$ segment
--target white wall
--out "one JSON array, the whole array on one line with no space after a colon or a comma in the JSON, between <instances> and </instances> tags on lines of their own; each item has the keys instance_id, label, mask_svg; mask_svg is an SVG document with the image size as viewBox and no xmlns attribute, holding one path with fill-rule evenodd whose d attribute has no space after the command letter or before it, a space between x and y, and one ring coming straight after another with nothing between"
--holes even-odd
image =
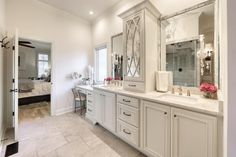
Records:
<instances>
[{"instance_id":1,"label":"white wall","mask_svg":"<svg viewBox=\"0 0 236 157\"><path fill-rule=\"evenodd\" d=\"M236 102L235 97L236 77L236 69L235 71L236 64L235 59L236 61L236 44L235 46L236 38L236 23L235 18L236 10L235 12L236 5L236 1L234 0L228 0L227 3L227 24L228 38L227 36L228 42L228 56L227 60L228 66L226 66L227 70L227 80L225 80L228 84L227 83L228 91L227 89L228 103L227 101L228 107L228 115L227 120L228 118L227 143L227 157L235 157L236 153ZM224 33L226 34L226 30Z\"/></svg>"},{"instance_id":2,"label":"white wall","mask_svg":"<svg viewBox=\"0 0 236 157\"><path fill-rule=\"evenodd\" d=\"M219 24L220 43L221 43L220 50L220 63L221 74L220 81L222 93L222 98L224 102L224 114L223 133L223 146L224 152L223 156L225 157L229 157L227 154L228 149L227 146L228 134L227 136L228 130L228 55L227 57L228 51L228 36L227 34L229 33L227 29L228 21L227 12L227 1L225 1L219 0L219 20L220 26ZM235 85L231 86L234 87L234 86ZM234 155L236 153L235 151Z\"/></svg>"},{"instance_id":3,"label":"white wall","mask_svg":"<svg viewBox=\"0 0 236 157\"><path fill-rule=\"evenodd\" d=\"M82 73L87 65L92 63L91 48L91 30L90 23L62 11L40 2L36 0L7 0L6 14L7 20L6 22L7 26L7 30L10 32L14 32L16 26L19 30L19 36L22 38L37 40L39 41L52 42L52 64L53 72L52 70L53 92L53 103L56 104L56 114L57 114L72 110L73 98L71 90L74 86L75 82L70 79L69 76L72 72L77 72Z\"/></svg>"},{"instance_id":4,"label":"white wall","mask_svg":"<svg viewBox=\"0 0 236 157\"><path fill-rule=\"evenodd\" d=\"M5 117L4 113L5 109L4 107L5 102L4 97L4 71L4 55L3 50L0 45L0 139L2 138L2 134L4 130L4 125ZM0 38L1 40L5 33L5 0L0 0Z\"/></svg>"}]
</instances>

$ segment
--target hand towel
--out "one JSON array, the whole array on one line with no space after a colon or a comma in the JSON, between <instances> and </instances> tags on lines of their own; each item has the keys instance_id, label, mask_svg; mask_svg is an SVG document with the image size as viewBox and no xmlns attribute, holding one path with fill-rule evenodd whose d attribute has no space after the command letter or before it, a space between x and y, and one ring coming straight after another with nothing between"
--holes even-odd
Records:
<instances>
[{"instance_id":1,"label":"hand towel","mask_svg":"<svg viewBox=\"0 0 236 157\"><path fill-rule=\"evenodd\" d=\"M168 71L157 71L156 74L156 90L160 92L167 92L169 88L169 86L172 86L173 84L173 79L172 74L173 76L172 72Z\"/></svg>"}]
</instances>

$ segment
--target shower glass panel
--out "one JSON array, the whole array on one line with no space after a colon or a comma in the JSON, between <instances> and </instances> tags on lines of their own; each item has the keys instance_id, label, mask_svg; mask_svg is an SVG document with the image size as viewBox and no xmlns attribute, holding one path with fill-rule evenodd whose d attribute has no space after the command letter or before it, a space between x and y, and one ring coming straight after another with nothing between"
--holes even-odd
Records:
<instances>
[{"instance_id":1,"label":"shower glass panel","mask_svg":"<svg viewBox=\"0 0 236 157\"><path fill-rule=\"evenodd\" d=\"M176 85L192 87L195 87L199 85L199 78L200 80L199 71L200 69L198 68L199 62L197 56L197 52L199 47L199 43L198 40L190 40L192 41L187 41L178 43L170 44L166 46L166 70L168 71L172 71L173 73L173 84Z\"/></svg>"}]
</instances>

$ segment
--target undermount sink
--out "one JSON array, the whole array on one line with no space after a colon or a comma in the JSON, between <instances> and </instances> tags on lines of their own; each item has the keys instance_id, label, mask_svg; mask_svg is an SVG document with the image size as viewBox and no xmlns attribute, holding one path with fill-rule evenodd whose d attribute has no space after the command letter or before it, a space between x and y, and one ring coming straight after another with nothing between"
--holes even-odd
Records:
<instances>
[{"instance_id":1,"label":"undermount sink","mask_svg":"<svg viewBox=\"0 0 236 157\"><path fill-rule=\"evenodd\" d=\"M187 96L178 95L170 94L164 94L160 96L159 97L159 98L167 101L176 102L182 103L193 104L197 103L198 99L193 97Z\"/></svg>"}]
</instances>

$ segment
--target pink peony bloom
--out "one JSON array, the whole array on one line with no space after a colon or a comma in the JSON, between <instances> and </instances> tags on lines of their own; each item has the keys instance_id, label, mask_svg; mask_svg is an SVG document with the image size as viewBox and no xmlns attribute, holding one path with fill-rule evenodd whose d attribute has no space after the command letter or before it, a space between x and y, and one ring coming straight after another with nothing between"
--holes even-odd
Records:
<instances>
[{"instance_id":1,"label":"pink peony bloom","mask_svg":"<svg viewBox=\"0 0 236 157\"><path fill-rule=\"evenodd\" d=\"M217 92L217 88L214 84L206 83L202 83L200 86L200 91L204 92L215 93Z\"/></svg>"},{"instance_id":2,"label":"pink peony bloom","mask_svg":"<svg viewBox=\"0 0 236 157\"><path fill-rule=\"evenodd\" d=\"M104 80L108 81L112 81L114 79L112 77L108 77Z\"/></svg>"}]
</instances>

